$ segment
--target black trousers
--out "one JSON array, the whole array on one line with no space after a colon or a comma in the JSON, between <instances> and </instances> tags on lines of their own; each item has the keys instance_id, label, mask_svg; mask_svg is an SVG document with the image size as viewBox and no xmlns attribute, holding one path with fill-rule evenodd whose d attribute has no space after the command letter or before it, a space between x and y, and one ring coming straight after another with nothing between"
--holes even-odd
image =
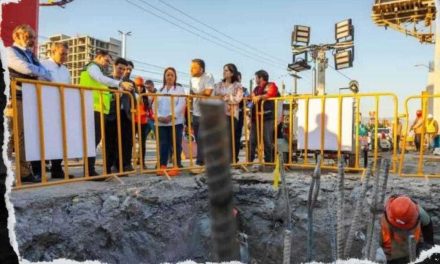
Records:
<instances>
[{"instance_id":1,"label":"black trousers","mask_svg":"<svg viewBox=\"0 0 440 264\"><path fill-rule=\"evenodd\" d=\"M235 162L238 162L239 160L239 155L241 143L241 139L243 130L244 122L244 114L243 110L240 110L239 113L237 123L235 127Z\"/></svg>"},{"instance_id":2,"label":"black trousers","mask_svg":"<svg viewBox=\"0 0 440 264\"><path fill-rule=\"evenodd\" d=\"M232 159L236 157L239 150L236 146L236 142L235 139L233 143L232 139L232 135L233 133L235 138L236 137L237 119L235 118L233 118L234 131L232 131L232 126L231 117L226 115L226 120L228 132L227 133L229 139L228 142L229 142L228 145L229 158L229 162L232 163ZM232 147L234 144L235 152L235 156L233 152L234 151Z\"/></svg>"},{"instance_id":3,"label":"black trousers","mask_svg":"<svg viewBox=\"0 0 440 264\"><path fill-rule=\"evenodd\" d=\"M416 147L416 150L419 151L420 151L421 143L421 134L415 134L414 142Z\"/></svg>"},{"instance_id":4,"label":"black trousers","mask_svg":"<svg viewBox=\"0 0 440 264\"><path fill-rule=\"evenodd\" d=\"M140 125L141 129L139 134L138 125L137 123L135 129L135 134L136 134L138 139L140 143L140 155L142 155L138 158L141 159L145 160L146 148L146 143L147 137L151 129L148 123L146 124L142 124Z\"/></svg>"},{"instance_id":5,"label":"black trousers","mask_svg":"<svg viewBox=\"0 0 440 264\"><path fill-rule=\"evenodd\" d=\"M132 128L132 124L131 120L127 117L126 113L122 110L121 111L121 133L122 145L122 149L123 167L125 168L132 165L131 164L132 159L133 141L132 132L133 132Z\"/></svg>"},{"instance_id":6,"label":"black trousers","mask_svg":"<svg viewBox=\"0 0 440 264\"><path fill-rule=\"evenodd\" d=\"M119 152L118 145L119 141L118 138L117 121L116 119L114 120L105 120L105 140L104 145L105 143L106 163L106 169L108 174L112 173L111 172L111 167L114 166L119 169L118 156L119 158Z\"/></svg>"},{"instance_id":7,"label":"black trousers","mask_svg":"<svg viewBox=\"0 0 440 264\"><path fill-rule=\"evenodd\" d=\"M100 112L95 111L94 113L95 127L95 148L96 148L101 140L101 117ZM87 169L89 173L89 175L93 175L96 174L95 167L96 157L89 157L88 160L88 167Z\"/></svg>"},{"instance_id":8,"label":"black trousers","mask_svg":"<svg viewBox=\"0 0 440 264\"><path fill-rule=\"evenodd\" d=\"M61 159L57 159L55 160L51 160L51 173L52 175L57 174L62 174L63 172L63 170L61 164L63 160ZM37 161L32 161L31 163L32 171L34 175L40 175L41 177L42 170L41 165L41 161L39 160Z\"/></svg>"},{"instance_id":9,"label":"black trousers","mask_svg":"<svg viewBox=\"0 0 440 264\"><path fill-rule=\"evenodd\" d=\"M203 147L200 139L199 136L200 121L200 117L196 116L193 115L192 121L193 130L195 138L197 145L197 155L196 164L199 165L203 165L204 163L204 159L203 150L202 152Z\"/></svg>"}]
</instances>

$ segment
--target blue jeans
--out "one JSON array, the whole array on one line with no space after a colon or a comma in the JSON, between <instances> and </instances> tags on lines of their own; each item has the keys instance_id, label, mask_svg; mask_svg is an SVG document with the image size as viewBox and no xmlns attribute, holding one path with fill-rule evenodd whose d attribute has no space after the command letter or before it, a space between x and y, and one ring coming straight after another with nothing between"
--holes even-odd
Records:
<instances>
[{"instance_id":1,"label":"blue jeans","mask_svg":"<svg viewBox=\"0 0 440 264\"><path fill-rule=\"evenodd\" d=\"M183 124L175 125L175 136L173 136L173 126L159 126L159 137L160 159L160 166L166 166L168 162L168 158L170 153L170 151L173 147L173 143L174 137L176 140L176 166L181 163L182 143Z\"/></svg>"}]
</instances>

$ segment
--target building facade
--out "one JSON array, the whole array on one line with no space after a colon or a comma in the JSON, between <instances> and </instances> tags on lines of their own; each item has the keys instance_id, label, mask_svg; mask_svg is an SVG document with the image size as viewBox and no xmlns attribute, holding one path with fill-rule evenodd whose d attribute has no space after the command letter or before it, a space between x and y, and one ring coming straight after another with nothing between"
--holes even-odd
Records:
<instances>
[{"instance_id":1,"label":"building facade","mask_svg":"<svg viewBox=\"0 0 440 264\"><path fill-rule=\"evenodd\" d=\"M53 42L64 42L68 44L69 48L69 53L66 65L70 72L72 77L72 81L74 84L78 84L81 71L87 63L93 59L97 50L104 50L109 51L113 58L120 57L121 55L121 41L110 37L109 41L104 41L88 36L77 36L73 37L66 35L56 35L48 38L48 40L39 46L39 55L40 59L47 59L50 55L50 48Z\"/></svg>"}]
</instances>

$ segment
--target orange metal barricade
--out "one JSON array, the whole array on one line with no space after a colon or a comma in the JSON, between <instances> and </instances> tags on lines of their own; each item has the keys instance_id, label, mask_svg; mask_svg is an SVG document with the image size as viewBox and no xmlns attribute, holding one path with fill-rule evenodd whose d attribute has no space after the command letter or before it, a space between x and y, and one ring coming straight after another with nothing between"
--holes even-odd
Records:
<instances>
[{"instance_id":1,"label":"orange metal barricade","mask_svg":"<svg viewBox=\"0 0 440 264\"><path fill-rule=\"evenodd\" d=\"M400 176L405 177L415 177L436 178L440 177L440 170L428 173L425 170L425 161L428 157L426 156L430 153L427 153L425 141L427 139L426 130L427 119L428 111L428 103L430 99L433 105L436 105L432 102L435 100L440 100L440 94L435 94L431 95L427 94L423 94L418 96L413 96L407 97L404 103L404 109L405 113L403 116L405 120L406 127L403 139L398 172ZM422 113L423 127L421 135L420 144L420 149L417 154L417 165L416 172L405 172L406 167L404 166L408 163L406 157L411 155L409 152L407 155L406 147L408 143L407 141L407 137L410 131L410 126L409 124L410 120L409 103L414 102L420 101ZM433 156L429 158L435 161L433 162L440 162L440 159ZM440 122L440 119L435 121Z\"/></svg>"},{"instance_id":2,"label":"orange metal barricade","mask_svg":"<svg viewBox=\"0 0 440 264\"><path fill-rule=\"evenodd\" d=\"M133 107L137 104L130 92L114 90L105 90L83 86L22 79L13 79L11 82L11 93L13 113L13 135L15 154L15 189L53 185L93 179L101 179L121 175L128 175L133 174L137 171L132 171L124 172L122 166L121 126L120 107L120 97L123 95L129 96L130 102ZM103 154L103 161L104 167L102 175L91 177L88 173L88 153L86 125L86 115L85 92L98 91L101 99L101 104L103 104L103 92L112 93L116 99L117 133L119 164L119 172L115 173L106 172L106 159L105 146L106 138L104 126L104 116L101 111L101 121L100 126L102 138ZM22 114L17 112L17 83L25 83L34 85L36 90L39 134L39 143L42 180L41 183L25 184L21 183L20 160L20 156L25 154L20 152L18 126L18 119L17 114ZM45 143L44 118L43 111L44 103L42 99L42 94L43 86L52 87L58 90L60 99L59 103L61 112L61 125L64 171L65 178L57 181L48 181L46 169L46 164L45 149L48 147ZM69 179L69 175L70 169L68 156L67 131L66 103L65 92L67 89L79 91L80 101L83 150L83 158L84 176ZM134 115L135 111L131 111L132 139L135 143L134 134ZM107 139L111 141L116 139Z\"/></svg>"},{"instance_id":3,"label":"orange metal barricade","mask_svg":"<svg viewBox=\"0 0 440 264\"><path fill-rule=\"evenodd\" d=\"M184 171L195 169L195 146L196 142L192 142L193 135L193 123L191 111L194 100L222 100L222 98L214 96L209 97L193 95L168 95L145 93L140 95L135 99L131 93L117 90L102 90L95 88L30 80L17 79L11 81L12 107L17 114L17 82L34 84L36 88L38 116L38 125L40 129L39 141L42 171L42 182L34 184L22 184L19 163L21 153L19 148L17 115L13 115L13 131L15 151L15 170L16 176L15 189L53 185L95 179L101 179L122 175L151 174L161 172L170 179L168 173L173 169ZM384 156L391 159L391 172L398 172L403 176L415 176L402 173L401 169L404 163L404 152L397 156L397 143L398 100L396 95L391 93L367 93L365 94L345 94L320 96L308 95L287 96L267 99L248 108L248 104L253 98L243 98L243 131L240 138L236 138L235 108L231 106L229 114L224 113L230 124L230 139L231 167L246 169L248 165L262 165L271 167L275 165L275 156L282 146L278 128L281 126L289 131L287 135L282 131L284 137L282 141L289 144L284 152L288 155L284 162L285 167L305 169L314 168L315 159L309 156L313 154L321 154L322 169L337 170L337 163L329 161L342 158L347 159L346 169L354 171L364 171L364 167L360 166L361 151L359 130L361 105L365 99L373 100L373 121L371 125L373 133L371 137L372 144L371 157L376 165L379 158ZM116 102L116 110L117 138L108 138L105 127L105 114L100 112L99 128L101 133L103 170L101 175L93 177L88 173L87 141L85 93L98 90L102 105L104 92L112 93ZM58 89L60 99L63 158L65 178L57 181L49 180L45 167L45 138L42 93L45 85ZM67 89L78 90L81 100L80 108L81 114L83 162L78 165L85 167L84 176L69 179L69 172L75 170L75 166L68 158L66 102L65 93ZM171 145L172 151L171 166L164 170L160 169L160 141L158 115L158 101L165 97L170 101L172 134L174 139ZM122 153L123 149L122 142L121 109L120 100L123 95L129 96L131 105L131 117L134 171L123 171ZM338 105L332 111L337 120L337 127L334 138L326 139L326 125L319 126L319 148L310 150L309 146L315 138L309 138L311 118L310 110L314 102L319 102L320 108L318 112L320 116L314 119L325 125L328 120L326 114L327 104ZM391 100L393 128L392 153L379 152L379 110L383 99ZM140 103L145 97L149 98L154 114L155 141L147 140L145 156L143 156L141 144L143 144L140 115L136 123L135 115L139 110ZM186 113L183 124L183 133L189 136L186 154L182 160L185 164L184 168L178 168L178 155L176 137L176 100L184 99ZM265 127L264 106L270 101L274 102L273 147L273 162L264 162L265 143L263 137ZM342 140L345 123L344 116L344 104L351 101L353 105L352 133L350 136L352 141L352 151L343 150ZM113 173L107 170L108 157L105 143L109 140L117 140L118 164L119 170ZM406 99L406 121L408 125L408 101L416 99L427 100L427 97L414 96ZM335 140L337 148L329 151L326 147L326 140ZM423 175L423 156L421 152L417 176ZM303 126L301 136L297 126L298 118L302 118ZM243 149L236 147L236 140L242 141L244 139ZM299 150L298 135L303 137L303 147ZM251 142L251 130L255 130L255 143ZM249 160L251 150L256 154L256 160ZM235 158L237 152L245 157L237 162ZM280 116L280 111L287 110L287 114ZM303 112L297 114L300 104ZM426 107L424 107L424 118L426 115ZM256 116L252 117L253 110ZM278 122L285 119L287 122ZM404 147L407 141L403 141ZM255 146L255 150L250 149Z\"/></svg>"},{"instance_id":4,"label":"orange metal barricade","mask_svg":"<svg viewBox=\"0 0 440 264\"><path fill-rule=\"evenodd\" d=\"M395 125L398 117L398 100L396 95L389 93L371 93L366 94L346 94L318 96L310 95L304 95L270 98L263 102L261 107L270 100L274 102L274 110L275 120L277 120L278 111L277 110L279 101L289 104L290 113L292 114L293 105L298 105L301 101L304 105L304 147L299 154L304 159L302 163L298 162L296 163L292 162L293 151L292 126L293 121L289 123L288 154L288 159L284 161L285 166L301 168L313 168L315 164L309 162L309 154L313 152L322 156L333 154L336 160L346 156L349 164L345 168L354 171L361 171L365 169L359 166L360 155L359 132L358 134L359 123L360 103L362 99L369 98L374 99L375 119L373 141L373 162L376 163L379 157L378 137L379 101L384 98L391 99L393 108L392 119ZM337 149L333 151L329 151L325 149L325 132L326 126L320 126L319 141L319 149L315 150L309 149L310 101L319 99L321 108L320 111L320 120L321 124L325 124L326 120L326 104L330 99L337 100L337 133ZM343 115L343 100L353 100L354 108L353 113L354 115L353 120L352 151L342 151L342 128L344 124ZM393 144L392 153L389 155L392 161L391 171L396 172L398 159L396 147L396 136L393 132L394 137ZM259 151L261 157L264 146L262 139L264 123L264 119L260 113L260 124L256 124L259 128L259 142L260 146ZM274 122L274 148L276 153L278 146L278 139L277 134L278 122ZM327 169L337 169L337 162L332 165L323 164L326 159L321 159L322 164L322 168ZM261 164L273 166L275 162L266 163L260 160ZM292 115L288 118L292 120Z\"/></svg>"}]
</instances>

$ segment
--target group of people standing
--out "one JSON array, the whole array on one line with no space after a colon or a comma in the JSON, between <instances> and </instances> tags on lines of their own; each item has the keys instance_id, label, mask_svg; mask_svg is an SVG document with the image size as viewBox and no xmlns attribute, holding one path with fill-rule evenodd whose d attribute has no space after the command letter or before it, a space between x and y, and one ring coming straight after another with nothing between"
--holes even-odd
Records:
<instances>
[{"instance_id":1,"label":"group of people standing","mask_svg":"<svg viewBox=\"0 0 440 264\"><path fill-rule=\"evenodd\" d=\"M178 82L177 72L172 66L165 69L163 75L163 84L159 89L155 89L153 80L144 81L142 77L136 77L132 80L131 76L134 66L133 62L120 58L113 58L107 51L97 50L93 60L85 66L80 75L80 85L94 88L93 93L93 104L95 127L95 148L101 141L105 155L104 173L118 172L123 174L134 170L132 163L133 143L133 133L140 139L140 155L143 161L146 154L146 139L149 132L154 131L157 124L160 157L158 175L162 175L166 169L169 176L178 175L183 166L181 161L182 141L185 127L190 123L197 145L197 153L194 168L190 171L195 174L203 172L204 159L200 137L200 102L210 97L221 98L225 104L225 116L229 129L230 147L230 162L238 162L240 143L244 124L246 106L251 108L250 115L251 125L249 162L253 162L257 146L257 116L262 116L264 120L263 134L265 162L273 162L274 126L274 101L262 103L265 99L278 96L279 92L275 83L269 82L269 74L263 70L255 72L256 87L250 94L241 84L241 74L232 62L223 66L223 79L216 83L212 74L206 72L205 62L199 58L191 61L190 99L187 92ZM32 51L35 41L35 32L29 25L20 25L13 32L14 45L7 48L8 66L11 77L71 84L71 76L65 64L69 49L66 43L59 42L52 45L49 59L40 62ZM21 84L17 83L18 128L20 152L20 169L23 182L41 182L41 161L34 161L29 164L25 159L21 95ZM61 165L62 160L52 160L51 178L65 178ZM92 176L100 175L95 169L95 157L89 157L85 166L85 174ZM173 168L167 169L170 155L173 157ZM109 65L113 66L111 74L106 74ZM121 126L118 132L118 121ZM133 121L136 125L133 131ZM251 96L249 100L243 98ZM136 104L139 109L134 110ZM188 122L189 117L192 122ZM141 128L139 132L138 124Z\"/></svg>"},{"instance_id":2,"label":"group of people standing","mask_svg":"<svg viewBox=\"0 0 440 264\"><path fill-rule=\"evenodd\" d=\"M431 113L426 116L426 122L423 118L423 114L422 110L417 110L416 114L416 118L410 128L409 130L414 132L414 141L416 148L417 152L420 152L421 146L425 142L422 142L422 134L424 133L428 148L428 151L433 151L437 148L440 148L440 141L439 126L437 120L436 121Z\"/></svg>"},{"instance_id":3,"label":"group of people standing","mask_svg":"<svg viewBox=\"0 0 440 264\"><path fill-rule=\"evenodd\" d=\"M183 128L190 123L197 144L195 165L190 171L194 174L202 173L204 169L203 145L200 139L200 119L201 115L200 102L210 97L221 98L225 104L225 116L228 129L229 144L230 162L238 162L240 147L240 142L244 125L246 102L245 97L249 95L248 90L241 85L241 74L232 62L223 66L223 79L215 84L213 76L205 71L206 65L202 59L193 59L191 63L191 75L190 88L191 100L185 96L185 91L182 86L177 83L177 74L174 68L167 68L164 72L163 87L156 92L157 96L150 96L150 103L157 99L157 123L159 132L158 136L160 153L160 167L157 175L162 175L166 169L171 152L174 166L166 172L170 176L177 176L183 166L181 162ZM257 145L257 134L256 125L257 107L252 106L259 104L261 108L263 99L279 95L276 85L268 82L269 75L263 69L255 73L257 87L252 94L252 99L249 106L253 109L251 116L251 149L249 157L251 161L255 158L255 153ZM273 103L267 101L263 109L258 113L264 115L267 137L264 137L265 147L265 160L270 163L273 159L273 130L274 108ZM189 102L192 110L187 112ZM187 122L189 117L192 122Z\"/></svg>"}]
</instances>

